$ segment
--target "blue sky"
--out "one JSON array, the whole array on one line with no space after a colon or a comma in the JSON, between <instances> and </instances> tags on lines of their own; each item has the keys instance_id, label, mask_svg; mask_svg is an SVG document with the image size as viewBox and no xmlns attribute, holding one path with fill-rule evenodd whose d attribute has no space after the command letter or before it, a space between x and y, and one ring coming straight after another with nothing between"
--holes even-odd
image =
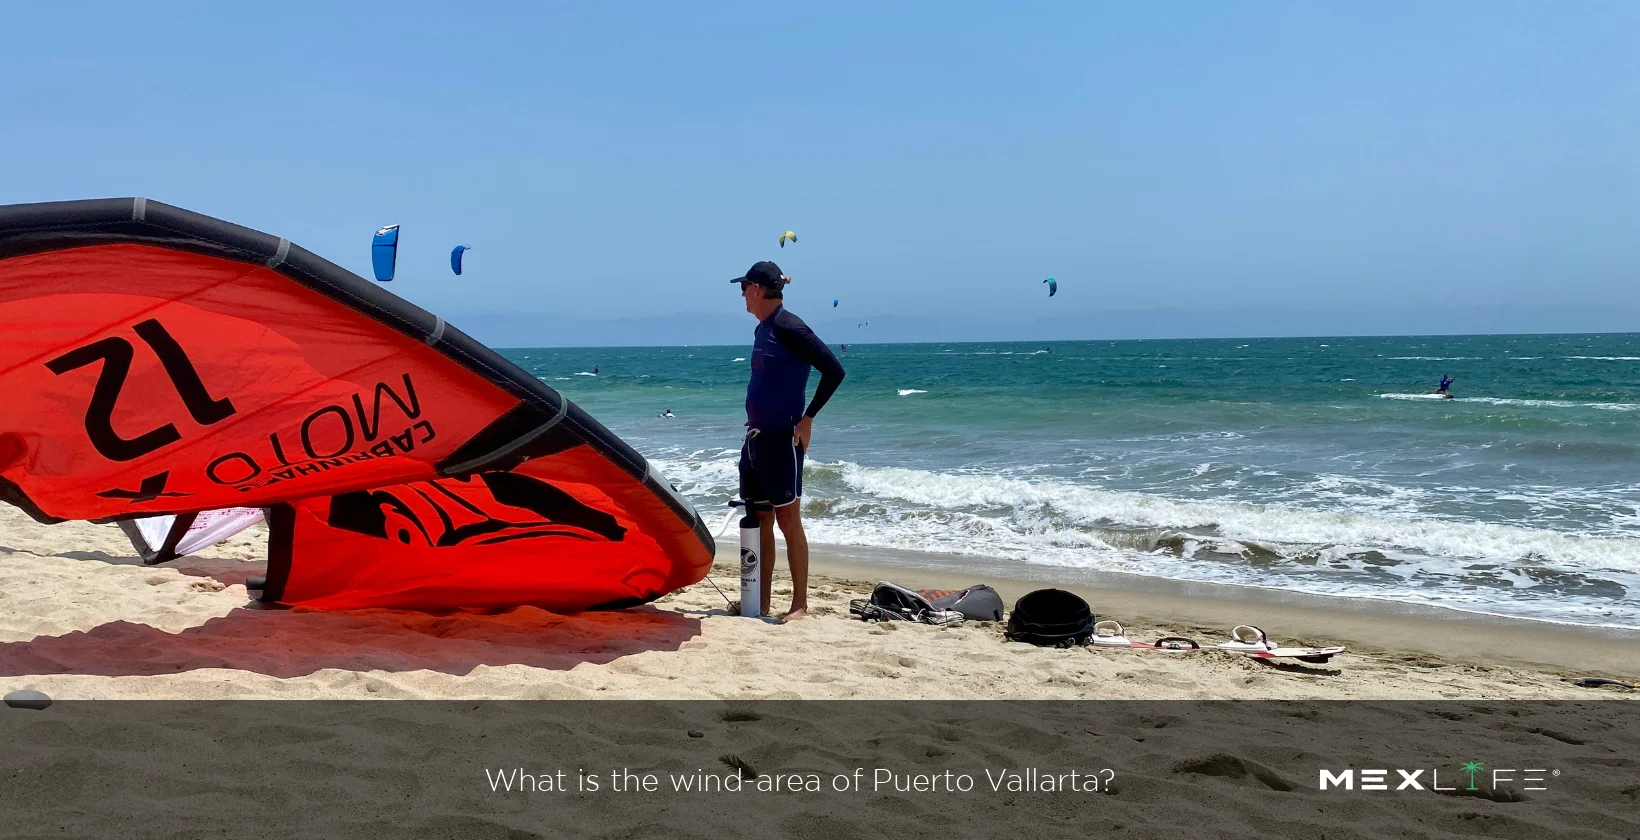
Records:
<instances>
[{"instance_id":1,"label":"blue sky","mask_svg":"<svg viewBox=\"0 0 1640 840\"><path fill-rule=\"evenodd\" d=\"M795 277L790 306L818 323L939 321L1088 334L1151 310L1187 310L1212 335L1215 321L1258 312L1266 331L1305 333L1321 314L1345 332L1357 313L1378 332L1447 306L1456 331L1486 331L1486 308L1514 307L1511 325L1614 330L1640 307L1640 3L1608 3L786 4L490 4L478 9L404 3L31 5L11 10L0 38L0 202L140 194L280 234L367 276L369 235L382 223L403 224L398 293L499 344L550 343L710 312L732 326L740 302L725 281L759 258L776 258ZM448 250L470 243L466 276L448 273ZM774 247L786 228L799 233L796 247ZM1050 302L1040 281L1050 275L1062 288ZM505 338L485 319L511 318Z\"/></svg>"}]
</instances>

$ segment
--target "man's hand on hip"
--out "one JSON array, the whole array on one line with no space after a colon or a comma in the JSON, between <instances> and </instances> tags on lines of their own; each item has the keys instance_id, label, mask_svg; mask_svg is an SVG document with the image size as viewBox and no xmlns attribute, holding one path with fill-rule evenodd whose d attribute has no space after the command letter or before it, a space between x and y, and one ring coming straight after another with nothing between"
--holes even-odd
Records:
<instances>
[{"instance_id":1,"label":"man's hand on hip","mask_svg":"<svg viewBox=\"0 0 1640 840\"><path fill-rule=\"evenodd\" d=\"M798 444L807 452L809 448L809 443L812 432L813 418L805 415L797 424L794 430L794 436Z\"/></svg>"}]
</instances>

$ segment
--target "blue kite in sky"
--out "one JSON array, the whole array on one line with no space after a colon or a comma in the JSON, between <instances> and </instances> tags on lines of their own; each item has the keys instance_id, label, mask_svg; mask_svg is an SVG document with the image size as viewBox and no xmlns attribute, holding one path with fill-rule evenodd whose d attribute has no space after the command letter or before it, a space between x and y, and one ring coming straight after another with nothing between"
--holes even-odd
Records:
<instances>
[{"instance_id":1,"label":"blue kite in sky","mask_svg":"<svg viewBox=\"0 0 1640 840\"><path fill-rule=\"evenodd\" d=\"M375 280L382 282L392 281L396 266L396 251L399 233L399 224L383 226L374 234L372 248L372 258Z\"/></svg>"}]
</instances>

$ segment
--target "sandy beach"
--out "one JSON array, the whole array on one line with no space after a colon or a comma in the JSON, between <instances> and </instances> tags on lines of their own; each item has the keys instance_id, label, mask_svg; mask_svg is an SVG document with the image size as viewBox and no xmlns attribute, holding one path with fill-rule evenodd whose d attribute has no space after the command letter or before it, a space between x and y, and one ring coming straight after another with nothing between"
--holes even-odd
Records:
<instances>
[{"instance_id":1,"label":"sandy beach","mask_svg":"<svg viewBox=\"0 0 1640 840\"><path fill-rule=\"evenodd\" d=\"M867 566L846 551L817 547L812 619L783 626L725 615L725 597L706 581L633 611L562 616L529 607L490 615L378 611L322 612L254 607L243 581L262 570L265 533L256 528L198 555L155 567L143 567L116 526L81 523L41 526L6 506L0 520L0 690L39 689L61 699L371 698L502 699L1617 699L1635 692L1582 689L1560 681L1565 675L1633 679L1640 670L1636 633L1405 611L1332 599L1283 600L1275 593L1232 592L1234 600L1138 581L1126 589L1076 586L1100 616L1121 620L1135 640L1186 634L1210 647L1236 623L1258 623L1277 639L1350 646L1327 666L1269 665L1219 650L1184 654L1093 649L1052 650L1005 642L1000 624L972 623L950 628L868 624L848 618L847 601L867 595L875 578L916 586L991 583L1011 602L1042 583L920 572L887 563ZM723 551L712 577L727 591L735 582ZM790 599L784 570L776 578L776 605Z\"/></svg>"}]
</instances>

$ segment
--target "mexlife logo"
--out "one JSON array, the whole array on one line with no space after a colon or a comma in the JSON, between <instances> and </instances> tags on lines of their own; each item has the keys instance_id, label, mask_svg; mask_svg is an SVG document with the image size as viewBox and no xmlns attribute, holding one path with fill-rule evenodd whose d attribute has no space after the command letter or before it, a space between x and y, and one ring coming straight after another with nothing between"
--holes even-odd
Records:
<instances>
[{"instance_id":1,"label":"mexlife logo","mask_svg":"<svg viewBox=\"0 0 1640 840\"><path fill-rule=\"evenodd\" d=\"M1538 769L1499 768L1488 771L1484 762L1472 761L1460 766L1455 774L1443 777L1441 768L1392 769L1319 769L1318 790L1373 791L1390 791L1483 792L1481 785L1488 783L1492 791L1519 785L1523 791L1545 791L1547 778L1560 776L1560 770ZM1397 778L1391 780L1390 773L1397 774ZM1443 780L1457 783L1443 785Z\"/></svg>"}]
</instances>

